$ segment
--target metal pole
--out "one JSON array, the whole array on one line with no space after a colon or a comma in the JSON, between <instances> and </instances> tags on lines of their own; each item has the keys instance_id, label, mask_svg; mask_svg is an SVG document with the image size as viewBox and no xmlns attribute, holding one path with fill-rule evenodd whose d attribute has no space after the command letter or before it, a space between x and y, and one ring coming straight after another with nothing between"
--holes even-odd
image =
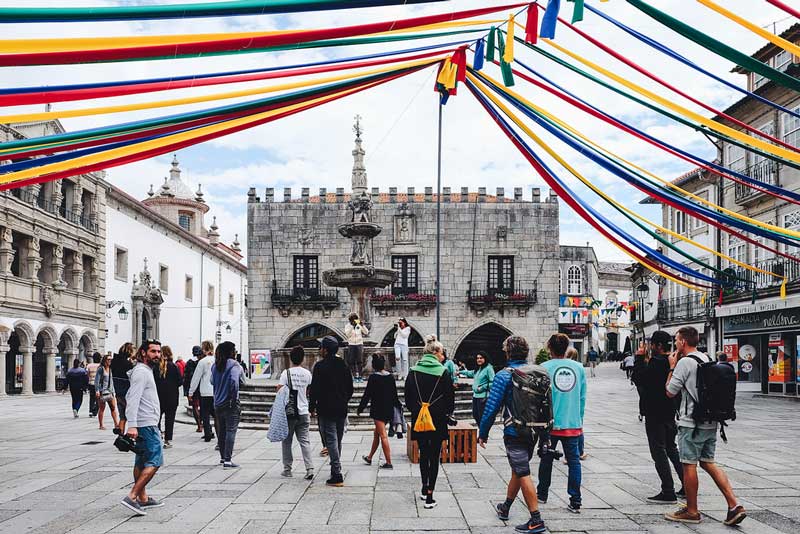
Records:
<instances>
[{"instance_id":1,"label":"metal pole","mask_svg":"<svg viewBox=\"0 0 800 534\"><path fill-rule=\"evenodd\" d=\"M441 298L440 283L440 271L441 239L441 180L442 158L442 115L443 105L440 98L438 114L438 142L437 165L437 198L436 221L436 334L437 340L441 340L440 327L440 302Z\"/></svg>"}]
</instances>

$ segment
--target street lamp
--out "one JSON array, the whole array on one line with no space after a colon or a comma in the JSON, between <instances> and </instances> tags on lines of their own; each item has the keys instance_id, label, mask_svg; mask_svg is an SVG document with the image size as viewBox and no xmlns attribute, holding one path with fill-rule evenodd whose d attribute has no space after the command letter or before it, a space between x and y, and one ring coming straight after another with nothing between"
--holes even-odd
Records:
<instances>
[{"instance_id":1,"label":"street lamp","mask_svg":"<svg viewBox=\"0 0 800 534\"><path fill-rule=\"evenodd\" d=\"M127 310L124 305L124 302L120 300L114 300L112 301L106 301L107 310L110 310L117 306L121 306L118 312L119 319L124 321L128 319L129 314Z\"/></svg>"},{"instance_id":2,"label":"street lamp","mask_svg":"<svg viewBox=\"0 0 800 534\"><path fill-rule=\"evenodd\" d=\"M636 289L642 301L646 300L649 294L649 286L647 283L643 282L641 284L636 287Z\"/></svg>"}]
</instances>

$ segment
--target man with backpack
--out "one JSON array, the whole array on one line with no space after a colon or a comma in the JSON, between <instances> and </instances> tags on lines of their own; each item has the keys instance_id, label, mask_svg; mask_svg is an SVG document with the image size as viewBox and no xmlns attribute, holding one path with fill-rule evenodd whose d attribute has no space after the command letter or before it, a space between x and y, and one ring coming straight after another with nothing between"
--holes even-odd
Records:
<instances>
[{"instance_id":1,"label":"man with backpack","mask_svg":"<svg viewBox=\"0 0 800 534\"><path fill-rule=\"evenodd\" d=\"M714 458L718 425L728 418L734 419L733 404L735 397L735 371L732 384L733 394L731 399L730 366L716 364L707 355L697 351L700 336L695 328L686 326L678 330L675 341L676 351L669 356L670 369L666 386L668 397L682 396L678 424L678 444L680 459L682 464L687 505L672 513L664 514L667 520L695 524L701 521L697 500L698 488L697 462L709 474L727 501L728 511L724 524L728 526L738 525L746 516L745 510L737 501L725 472L716 465Z\"/></svg>"},{"instance_id":2,"label":"man with backpack","mask_svg":"<svg viewBox=\"0 0 800 534\"><path fill-rule=\"evenodd\" d=\"M586 400L586 378L583 366L577 362L564 357L571 341L566 335L559 333L551 336L546 345L552 358L542 364L550 376L552 385L553 429L550 434L550 450L554 450L560 440L568 465L568 477L567 492L569 496L568 512L579 514L582 500L580 487L581 483L580 444ZM546 503L548 498L554 454L543 454L539 467L539 483L537 489L539 502Z\"/></svg>"},{"instance_id":3,"label":"man with backpack","mask_svg":"<svg viewBox=\"0 0 800 534\"><path fill-rule=\"evenodd\" d=\"M661 490L657 495L647 498L648 502L658 504L675 504L678 497L685 498L685 492L682 486L676 494L670 466L672 464L682 484L683 481L683 470L675 440L678 432L675 419L676 403L679 399L668 398L663 386L666 382L671 367L667 357L671 351L672 336L664 331L655 331L650 338L651 356L643 373L641 387L645 420L645 428L651 456L654 462L657 473L661 481Z\"/></svg>"},{"instance_id":4,"label":"man with backpack","mask_svg":"<svg viewBox=\"0 0 800 534\"><path fill-rule=\"evenodd\" d=\"M527 360L529 349L527 341L521 336L511 336L503 342L503 349L507 356L508 366L495 375L481 421L478 441L481 447L485 448L489 433L499 411L503 408L504 429L503 438L507 456L512 472L511 478L508 484L506 501L496 505L496 512L499 519L508 521L510 508L521 489L530 513L529 521L515 527L515 532L541 533L547 531L538 509L537 493L530 473L530 464L536 445L534 434L528 429L521 428L519 422L525 427L526 420L534 419L527 409L533 406L515 406L515 391L518 399L524 398L519 395L521 388L515 388L515 378L524 378L535 374L538 369L542 377L547 383L545 387L549 390L549 381L540 366L528 364ZM548 416L551 412L548 404L545 409ZM541 398L550 400L546 392Z\"/></svg>"}]
</instances>

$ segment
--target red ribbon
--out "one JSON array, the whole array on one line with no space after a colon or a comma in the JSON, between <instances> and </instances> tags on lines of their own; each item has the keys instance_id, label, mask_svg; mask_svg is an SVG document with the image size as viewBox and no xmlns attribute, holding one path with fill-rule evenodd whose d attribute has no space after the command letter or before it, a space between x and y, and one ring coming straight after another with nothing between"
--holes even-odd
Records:
<instances>
[{"instance_id":1,"label":"red ribbon","mask_svg":"<svg viewBox=\"0 0 800 534\"><path fill-rule=\"evenodd\" d=\"M525 28L525 41L532 44L537 44L538 28L538 2L532 2L527 9L527 20Z\"/></svg>"}]
</instances>

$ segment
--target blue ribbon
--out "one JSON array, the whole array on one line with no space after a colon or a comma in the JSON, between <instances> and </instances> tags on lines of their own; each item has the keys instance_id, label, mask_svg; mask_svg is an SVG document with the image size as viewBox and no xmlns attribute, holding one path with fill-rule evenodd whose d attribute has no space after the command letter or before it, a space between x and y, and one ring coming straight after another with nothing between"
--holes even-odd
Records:
<instances>
[{"instance_id":1,"label":"blue ribbon","mask_svg":"<svg viewBox=\"0 0 800 534\"><path fill-rule=\"evenodd\" d=\"M543 38L555 39L555 31L560 8L560 0L549 0L546 10L541 21L540 32L539 36Z\"/></svg>"}]
</instances>

